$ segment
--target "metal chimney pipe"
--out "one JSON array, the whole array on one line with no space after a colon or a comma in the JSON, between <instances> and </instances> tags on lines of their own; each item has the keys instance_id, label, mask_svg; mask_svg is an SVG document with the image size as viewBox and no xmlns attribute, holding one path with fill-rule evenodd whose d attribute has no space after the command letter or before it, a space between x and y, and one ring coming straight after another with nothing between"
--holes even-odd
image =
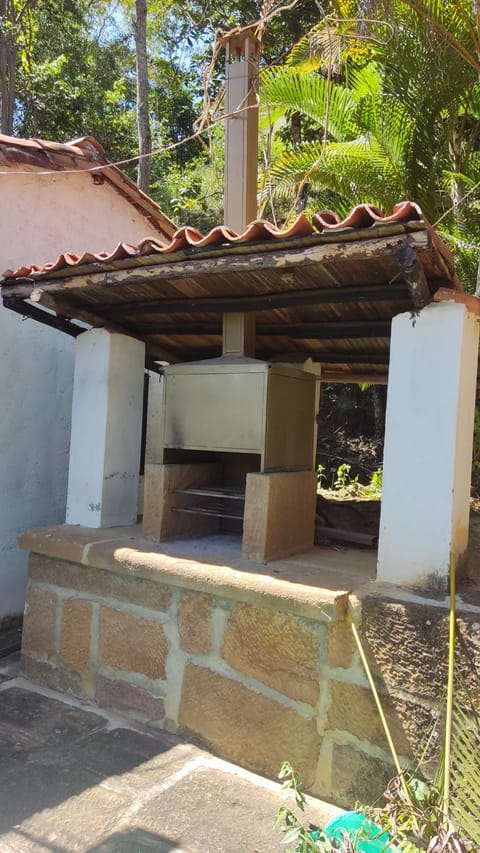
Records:
<instances>
[{"instance_id":1,"label":"metal chimney pipe","mask_svg":"<svg viewBox=\"0 0 480 853\"><path fill-rule=\"evenodd\" d=\"M225 120L224 224L238 233L242 233L250 222L256 219L257 211L258 145L258 67L256 59L260 44L252 29L244 29L240 33L229 36L225 41L226 53L226 114L232 116Z\"/></svg>"},{"instance_id":2,"label":"metal chimney pipe","mask_svg":"<svg viewBox=\"0 0 480 853\"><path fill-rule=\"evenodd\" d=\"M241 234L257 215L258 141L258 68L256 58L261 44L252 29L246 29L225 38L226 58L226 114L230 116L225 122L224 220L224 225ZM255 313L224 313L223 318L223 356L230 358L255 357Z\"/></svg>"}]
</instances>

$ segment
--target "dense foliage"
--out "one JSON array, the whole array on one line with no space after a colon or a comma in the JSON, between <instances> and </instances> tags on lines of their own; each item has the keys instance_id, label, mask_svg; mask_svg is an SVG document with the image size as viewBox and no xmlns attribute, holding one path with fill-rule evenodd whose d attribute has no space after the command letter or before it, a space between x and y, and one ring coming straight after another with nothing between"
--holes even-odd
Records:
<instances>
[{"instance_id":1,"label":"dense foliage","mask_svg":"<svg viewBox=\"0 0 480 853\"><path fill-rule=\"evenodd\" d=\"M359 4L350 0L337 0L320 22L294 46L284 65L270 68L262 74L262 96L265 114L275 144L263 170L261 205L289 217L303 208L330 207L342 213L359 202L370 201L387 211L400 199L409 198L419 203L430 222L439 224L439 229L456 251L465 285L475 288L480 223L476 187L480 179L480 113L477 53L478 29L472 3L401 2L381 1L362 5L363 17L359 17Z\"/></svg>"}]
</instances>

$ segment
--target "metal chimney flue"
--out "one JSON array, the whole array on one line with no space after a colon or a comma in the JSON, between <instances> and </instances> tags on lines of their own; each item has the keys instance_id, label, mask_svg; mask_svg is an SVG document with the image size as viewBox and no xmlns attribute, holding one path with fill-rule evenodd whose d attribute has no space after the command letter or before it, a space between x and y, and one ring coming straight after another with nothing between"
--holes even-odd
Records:
<instances>
[{"instance_id":1,"label":"metal chimney flue","mask_svg":"<svg viewBox=\"0 0 480 853\"><path fill-rule=\"evenodd\" d=\"M256 37L253 29L244 29L238 33L230 36L225 40L226 56L226 115L231 116L225 120L224 225L241 234L250 222L256 219L257 211L258 143L258 70L257 59L260 43Z\"/></svg>"},{"instance_id":2,"label":"metal chimney flue","mask_svg":"<svg viewBox=\"0 0 480 853\"><path fill-rule=\"evenodd\" d=\"M258 141L258 68L257 59L260 43L252 28L247 28L225 38L226 60L226 113L229 117L225 122L224 222L225 226L241 234L257 215ZM223 357L232 358L255 357L255 314L232 313L223 315Z\"/></svg>"}]
</instances>

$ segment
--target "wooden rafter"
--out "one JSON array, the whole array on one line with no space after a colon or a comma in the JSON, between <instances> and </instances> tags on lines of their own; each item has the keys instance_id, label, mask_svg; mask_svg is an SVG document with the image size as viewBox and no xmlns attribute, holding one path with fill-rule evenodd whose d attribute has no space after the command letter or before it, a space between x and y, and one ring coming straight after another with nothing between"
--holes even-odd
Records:
<instances>
[{"instance_id":1,"label":"wooden rafter","mask_svg":"<svg viewBox=\"0 0 480 853\"><path fill-rule=\"evenodd\" d=\"M280 291L254 295L187 298L187 297L140 300L112 305L94 305L97 314L114 318L146 314L154 314L208 313L216 314L239 311L262 311L280 308L297 307L312 305L344 303L358 303L370 301L396 301L409 300L408 291L404 283L382 286L322 287L299 290Z\"/></svg>"},{"instance_id":2,"label":"wooden rafter","mask_svg":"<svg viewBox=\"0 0 480 853\"><path fill-rule=\"evenodd\" d=\"M289 337L293 339L308 339L331 340L347 338L389 338L391 329L391 321L354 321L352 322L309 322L305 323L261 324L257 325L256 330L257 337ZM135 328L140 334L159 335L173 335L177 337L185 337L203 335L222 336L222 323L183 324L173 323L167 324L159 322L158 324L153 321L149 326L143 326L136 324Z\"/></svg>"}]
</instances>

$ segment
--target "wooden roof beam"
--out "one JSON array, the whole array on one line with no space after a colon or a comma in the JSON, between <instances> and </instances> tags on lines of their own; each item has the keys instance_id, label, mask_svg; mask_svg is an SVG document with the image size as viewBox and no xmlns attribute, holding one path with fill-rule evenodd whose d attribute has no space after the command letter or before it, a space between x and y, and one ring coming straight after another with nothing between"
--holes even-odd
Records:
<instances>
[{"instance_id":1,"label":"wooden roof beam","mask_svg":"<svg viewBox=\"0 0 480 853\"><path fill-rule=\"evenodd\" d=\"M323 368L320 377L322 383L358 384L363 384L388 385L388 375L387 371L383 374L368 372L355 373L343 372Z\"/></svg>"},{"instance_id":2,"label":"wooden roof beam","mask_svg":"<svg viewBox=\"0 0 480 853\"><path fill-rule=\"evenodd\" d=\"M336 352L301 353L297 350L278 352L265 351L260 348L256 353L256 358L270 362L299 363L311 358L314 362L322 364L353 365L362 365L366 372L370 366L389 366L389 351L363 352L354 351ZM206 359L217 358L222 354L220 345L217 352L216 348L191 350L176 350L176 361L202 361Z\"/></svg>"},{"instance_id":3,"label":"wooden roof beam","mask_svg":"<svg viewBox=\"0 0 480 853\"><path fill-rule=\"evenodd\" d=\"M37 307L19 298L11 297L3 297L3 305L7 308L21 315L25 318L30 318L50 327L74 337L86 330L67 319Z\"/></svg>"},{"instance_id":4,"label":"wooden roof beam","mask_svg":"<svg viewBox=\"0 0 480 853\"><path fill-rule=\"evenodd\" d=\"M273 336L278 337L289 337L295 339L315 339L330 340L348 338L360 339L365 338L389 338L391 330L391 320L381 321L323 322L289 323L279 324L259 324L256 328L256 336L265 337ZM221 323L171 324L160 323L156 325L143 326L135 324L136 332L153 336L162 335L180 337L207 335L222 336L222 327Z\"/></svg>"},{"instance_id":5,"label":"wooden roof beam","mask_svg":"<svg viewBox=\"0 0 480 853\"><path fill-rule=\"evenodd\" d=\"M302 290L292 290L234 297L228 296L190 298L183 297L145 300L109 305L95 303L94 310L99 315L115 318L155 313L161 314L187 313L220 313L242 311L261 311L279 308L298 307L306 305L387 301L409 301L408 287L403 283L396 283L391 285L386 285L343 287L320 287ZM75 302L69 297L68 301L72 306L71 310L75 310Z\"/></svg>"},{"instance_id":6,"label":"wooden roof beam","mask_svg":"<svg viewBox=\"0 0 480 853\"><path fill-rule=\"evenodd\" d=\"M41 301L37 300L46 310L16 297L3 297L4 306L22 315L36 320L44 324L75 337L87 330L71 322L72 310L60 300L53 299L48 295L44 295ZM114 323L107 322L92 312L80 309L75 311L75 319L85 323L95 328L102 327L113 333L118 333L133 337L144 342L148 353L153 358L175 364L177 358L157 343L149 340L147 336L140 336L136 330L132 330Z\"/></svg>"},{"instance_id":7,"label":"wooden roof beam","mask_svg":"<svg viewBox=\"0 0 480 853\"><path fill-rule=\"evenodd\" d=\"M396 258L408 287L415 310L418 311L427 305L432 299L429 286L424 272L422 267L418 260L417 251L412 244L406 244L399 248L396 254Z\"/></svg>"}]
</instances>

